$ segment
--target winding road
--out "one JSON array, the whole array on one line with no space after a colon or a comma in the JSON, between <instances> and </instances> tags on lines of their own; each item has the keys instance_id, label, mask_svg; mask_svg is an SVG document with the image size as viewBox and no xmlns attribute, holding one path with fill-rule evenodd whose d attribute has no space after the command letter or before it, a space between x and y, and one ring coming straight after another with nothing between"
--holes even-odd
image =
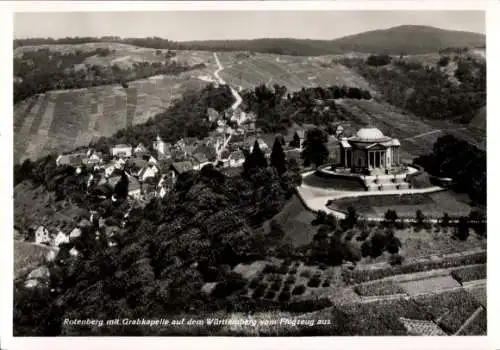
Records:
<instances>
[{"instance_id":1,"label":"winding road","mask_svg":"<svg viewBox=\"0 0 500 350\"><path fill-rule=\"evenodd\" d=\"M219 83L219 84L224 85L228 85L220 76L219 74L224 68L220 62L220 61L216 53L214 53L214 58L217 64L218 68L214 73L214 75ZM242 99L238 92L234 88L230 86L230 89L232 94L235 99L235 101L231 107L232 110L236 110L242 102Z\"/></svg>"}]
</instances>

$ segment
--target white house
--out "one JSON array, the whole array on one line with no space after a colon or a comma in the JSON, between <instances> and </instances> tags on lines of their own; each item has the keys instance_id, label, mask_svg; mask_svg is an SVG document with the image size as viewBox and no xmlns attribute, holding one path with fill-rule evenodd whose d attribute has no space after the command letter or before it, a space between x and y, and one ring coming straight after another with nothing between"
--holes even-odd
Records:
<instances>
[{"instance_id":1,"label":"white house","mask_svg":"<svg viewBox=\"0 0 500 350\"><path fill-rule=\"evenodd\" d=\"M51 238L48 230L43 226L39 226L35 233L35 242L38 244L50 244L51 242Z\"/></svg>"},{"instance_id":2,"label":"white house","mask_svg":"<svg viewBox=\"0 0 500 350\"><path fill-rule=\"evenodd\" d=\"M141 181L144 181L149 178L154 178L159 172L157 166L151 163L139 171L138 176Z\"/></svg>"},{"instance_id":3,"label":"white house","mask_svg":"<svg viewBox=\"0 0 500 350\"><path fill-rule=\"evenodd\" d=\"M60 230L56 236L55 236L54 240L54 244L55 246L59 246L64 243L69 243L69 236L65 234L61 231Z\"/></svg>"},{"instance_id":4,"label":"white house","mask_svg":"<svg viewBox=\"0 0 500 350\"><path fill-rule=\"evenodd\" d=\"M77 227L75 228L71 231L71 232L69 236L69 239L73 239L77 238L81 236L81 229Z\"/></svg>"},{"instance_id":5,"label":"white house","mask_svg":"<svg viewBox=\"0 0 500 350\"><path fill-rule=\"evenodd\" d=\"M245 158L243 152L239 150L232 152L229 157L229 166L232 167L239 167L243 165L245 160Z\"/></svg>"},{"instance_id":6,"label":"white house","mask_svg":"<svg viewBox=\"0 0 500 350\"><path fill-rule=\"evenodd\" d=\"M74 257L78 256L79 252L78 251L74 246L69 252L70 255Z\"/></svg>"},{"instance_id":7,"label":"white house","mask_svg":"<svg viewBox=\"0 0 500 350\"><path fill-rule=\"evenodd\" d=\"M112 146L111 152L112 156L117 157L131 157L132 153L132 146L124 144L120 144L113 147Z\"/></svg>"}]
</instances>

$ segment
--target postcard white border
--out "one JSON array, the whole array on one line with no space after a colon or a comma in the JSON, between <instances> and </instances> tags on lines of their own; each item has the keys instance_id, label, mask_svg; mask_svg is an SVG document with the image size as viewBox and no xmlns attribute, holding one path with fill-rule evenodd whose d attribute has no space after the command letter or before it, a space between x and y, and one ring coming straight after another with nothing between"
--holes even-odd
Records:
<instances>
[{"instance_id":1,"label":"postcard white border","mask_svg":"<svg viewBox=\"0 0 500 350\"><path fill-rule=\"evenodd\" d=\"M497 207L495 201L499 192L498 162L495 156L500 138L495 134L498 130L500 114L498 91L500 42L499 37L500 1L431 1L394 1L220 1L178 1L168 2L120 1L50 2L36 1L2 2L0 6L0 21L2 28L0 36L2 71L0 77L3 81L0 97L0 105L2 109L0 136L3 150L0 154L0 182L2 198L1 223L3 227L2 242L3 251L0 257L2 282L0 286L2 299L0 313L1 326L0 345L2 349L107 349L113 348L126 349L146 348L151 349L177 348L188 349L273 349L300 349L309 348L320 349L343 348L397 350L416 349L451 349L455 350L484 349L500 349L499 320L500 303L496 297L500 295L498 268L499 255L495 248L500 246L497 230L499 226L495 216ZM12 97L12 12L114 11L172 11L176 10L266 10L280 11L335 10L486 10L488 102L487 106L488 124L488 207L489 215L488 232L488 337L323 337L301 338L254 338L182 337L158 338L154 337L134 338L123 337L103 338L62 337L58 338L12 338L12 288L13 254L12 229L13 225L12 210Z\"/></svg>"}]
</instances>

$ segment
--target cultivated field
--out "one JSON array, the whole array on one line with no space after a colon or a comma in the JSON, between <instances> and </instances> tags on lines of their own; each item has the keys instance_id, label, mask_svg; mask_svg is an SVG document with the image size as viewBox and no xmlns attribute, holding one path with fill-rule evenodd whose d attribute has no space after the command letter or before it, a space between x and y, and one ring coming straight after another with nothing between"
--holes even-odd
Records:
<instances>
[{"instance_id":1,"label":"cultivated field","mask_svg":"<svg viewBox=\"0 0 500 350\"><path fill-rule=\"evenodd\" d=\"M52 91L29 98L14 107L14 156L16 162L29 158L33 160L54 152L62 152L71 150L77 147L88 145L93 139L103 136L111 136L117 131L131 125L142 123L151 117L165 110L175 100L182 96L185 91L192 89L199 89L209 83L196 77L199 72L193 71L177 76L162 76L130 82L127 89L119 85L94 87L87 89Z\"/></svg>"},{"instance_id":2,"label":"cultivated field","mask_svg":"<svg viewBox=\"0 0 500 350\"><path fill-rule=\"evenodd\" d=\"M344 66L331 63L331 59L326 57L319 58L265 54L247 54L231 52L218 53L219 58L224 69L220 74L223 79L228 83L234 86L240 86L244 89L251 88L260 84L278 84L287 86L288 90L292 91L299 90L303 87L308 87L338 85L343 85L371 90L367 82L360 76Z\"/></svg>"}]
</instances>

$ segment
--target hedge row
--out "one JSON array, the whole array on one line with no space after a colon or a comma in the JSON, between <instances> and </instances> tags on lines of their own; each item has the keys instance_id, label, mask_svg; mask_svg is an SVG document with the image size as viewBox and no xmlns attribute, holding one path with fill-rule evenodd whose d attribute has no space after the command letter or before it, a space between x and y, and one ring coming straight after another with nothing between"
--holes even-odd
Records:
<instances>
[{"instance_id":1,"label":"hedge row","mask_svg":"<svg viewBox=\"0 0 500 350\"><path fill-rule=\"evenodd\" d=\"M471 281L478 280L486 279L486 265L467 266L453 271L452 270L451 276L460 283Z\"/></svg>"},{"instance_id":2,"label":"hedge row","mask_svg":"<svg viewBox=\"0 0 500 350\"><path fill-rule=\"evenodd\" d=\"M438 260L428 260L396 266L387 266L387 267L370 270L353 270L343 269L342 276L345 283L350 284L355 284L379 279L395 275L419 272L435 269L453 267L465 265L480 264L486 264L486 251L480 251L482 252L471 253L466 255L450 257L445 257Z\"/></svg>"}]
</instances>

